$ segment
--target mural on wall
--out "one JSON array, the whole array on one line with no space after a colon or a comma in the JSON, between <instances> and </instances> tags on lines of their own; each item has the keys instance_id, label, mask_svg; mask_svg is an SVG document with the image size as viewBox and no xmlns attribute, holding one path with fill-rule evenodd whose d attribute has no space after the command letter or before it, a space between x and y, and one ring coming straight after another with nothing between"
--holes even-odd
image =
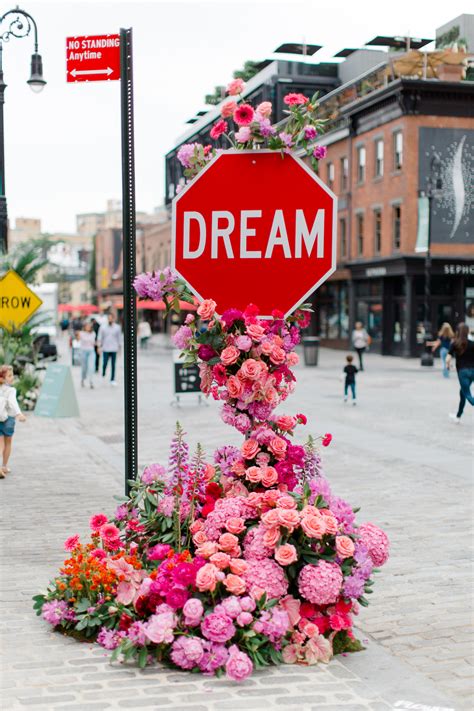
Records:
<instances>
[{"instance_id":1,"label":"mural on wall","mask_svg":"<svg viewBox=\"0 0 474 711\"><path fill-rule=\"evenodd\" d=\"M474 192L472 183L474 172L474 130L464 129L423 128L419 128L419 190L426 190L431 161L435 153L441 158L442 164L441 175L443 186L441 197L433 200L432 209L431 240L435 243L458 243L465 244L474 242Z\"/></svg>"}]
</instances>

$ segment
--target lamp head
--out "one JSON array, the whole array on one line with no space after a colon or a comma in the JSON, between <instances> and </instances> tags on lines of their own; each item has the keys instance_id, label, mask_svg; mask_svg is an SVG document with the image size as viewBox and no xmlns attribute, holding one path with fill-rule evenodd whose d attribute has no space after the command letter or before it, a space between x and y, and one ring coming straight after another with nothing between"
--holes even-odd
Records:
<instances>
[{"instance_id":1,"label":"lamp head","mask_svg":"<svg viewBox=\"0 0 474 711\"><path fill-rule=\"evenodd\" d=\"M40 54L36 53L33 53L31 59L31 73L30 78L27 82L31 89L36 93L38 93L42 91L47 82L44 80L43 75L42 59Z\"/></svg>"}]
</instances>

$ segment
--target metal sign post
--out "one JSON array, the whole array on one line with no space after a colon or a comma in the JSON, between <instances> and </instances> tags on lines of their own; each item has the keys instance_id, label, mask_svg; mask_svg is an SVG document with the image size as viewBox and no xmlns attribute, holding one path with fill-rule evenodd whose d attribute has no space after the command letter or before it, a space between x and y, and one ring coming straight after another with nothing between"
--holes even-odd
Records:
<instances>
[{"instance_id":1,"label":"metal sign post","mask_svg":"<svg viewBox=\"0 0 474 711\"><path fill-rule=\"evenodd\" d=\"M133 87L133 62L132 29L120 29L121 104L122 160L123 259L124 371L124 413L125 435L125 494L129 494L130 486L129 481L137 477L138 456L137 378L136 296L133 287L133 283L136 273L136 232L135 209L135 171L134 148Z\"/></svg>"}]
</instances>

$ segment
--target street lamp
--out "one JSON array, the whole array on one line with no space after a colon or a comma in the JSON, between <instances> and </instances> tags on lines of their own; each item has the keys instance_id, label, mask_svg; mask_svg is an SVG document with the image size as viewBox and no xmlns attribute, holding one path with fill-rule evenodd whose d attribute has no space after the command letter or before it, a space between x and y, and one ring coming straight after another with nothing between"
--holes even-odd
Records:
<instances>
[{"instance_id":1,"label":"street lamp","mask_svg":"<svg viewBox=\"0 0 474 711\"><path fill-rule=\"evenodd\" d=\"M31 70L30 77L26 82L35 93L41 92L46 83L43 77L42 57L38 52L38 36L36 22L29 13L17 7L8 11L0 17L0 29L8 16L8 28L0 32L0 254L6 253L8 246L8 226L7 207L5 187L4 135L4 97L6 85L4 81L2 57L3 53L3 43L9 41L11 37L22 38L28 36L33 28L34 34L34 52L31 57Z\"/></svg>"},{"instance_id":2,"label":"street lamp","mask_svg":"<svg viewBox=\"0 0 474 711\"><path fill-rule=\"evenodd\" d=\"M434 360L432 349L428 344L433 339L431 317L431 237L432 215L432 201L440 196L443 187L441 175L442 162L438 154L434 153L430 163L430 172L426 182L426 190L419 193L419 197L424 197L428 199L428 223L427 246L425 257L425 279L424 302L424 311L425 349L421 357L421 366L433 366Z\"/></svg>"}]
</instances>

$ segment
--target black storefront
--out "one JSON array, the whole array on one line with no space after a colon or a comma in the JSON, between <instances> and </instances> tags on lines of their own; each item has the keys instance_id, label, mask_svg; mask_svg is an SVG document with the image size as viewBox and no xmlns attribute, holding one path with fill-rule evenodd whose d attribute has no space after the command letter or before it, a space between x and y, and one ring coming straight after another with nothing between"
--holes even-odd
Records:
<instances>
[{"instance_id":1,"label":"black storefront","mask_svg":"<svg viewBox=\"0 0 474 711\"><path fill-rule=\"evenodd\" d=\"M325 345L342 348L349 348L351 334L355 321L362 321L372 339L371 350L380 354L413 357L421 353L425 337L424 323L424 258L417 256L393 257L377 262L359 262L347 265L350 272L349 279L334 280L326 283L313 297L315 312L315 329ZM474 332L474 260L466 258L448 258L432 257L431 284L431 322L436 331L443 322L447 321L454 327L459 321L467 321Z\"/></svg>"}]
</instances>

